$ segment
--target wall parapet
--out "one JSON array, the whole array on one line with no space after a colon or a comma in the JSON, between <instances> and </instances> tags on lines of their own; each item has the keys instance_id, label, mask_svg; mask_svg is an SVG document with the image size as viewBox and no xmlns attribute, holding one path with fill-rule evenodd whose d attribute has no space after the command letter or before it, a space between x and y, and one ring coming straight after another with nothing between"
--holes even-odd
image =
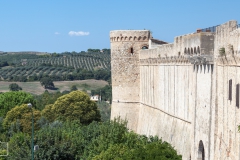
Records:
<instances>
[{"instance_id":1,"label":"wall parapet","mask_svg":"<svg viewBox=\"0 0 240 160\"><path fill-rule=\"evenodd\" d=\"M134 42L139 41L143 41L148 42L151 37L150 32L149 30L117 30L113 31L110 31L110 42L119 42L130 41Z\"/></svg>"},{"instance_id":2,"label":"wall parapet","mask_svg":"<svg viewBox=\"0 0 240 160\"><path fill-rule=\"evenodd\" d=\"M174 44L172 43L168 44L164 44L156 47L156 48L144 50L141 50L139 56L140 59L153 58L157 58L163 56L169 56L172 52L173 54Z\"/></svg>"},{"instance_id":3,"label":"wall parapet","mask_svg":"<svg viewBox=\"0 0 240 160\"><path fill-rule=\"evenodd\" d=\"M184 56L173 56L169 57L164 57L152 58L140 59L140 65L149 65L164 64L172 63L175 64L191 64L188 58Z\"/></svg>"},{"instance_id":4,"label":"wall parapet","mask_svg":"<svg viewBox=\"0 0 240 160\"><path fill-rule=\"evenodd\" d=\"M214 60L216 61L218 65L223 65L236 66L240 66L240 56L230 55L232 56L229 56L219 57Z\"/></svg>"}]
</instances>

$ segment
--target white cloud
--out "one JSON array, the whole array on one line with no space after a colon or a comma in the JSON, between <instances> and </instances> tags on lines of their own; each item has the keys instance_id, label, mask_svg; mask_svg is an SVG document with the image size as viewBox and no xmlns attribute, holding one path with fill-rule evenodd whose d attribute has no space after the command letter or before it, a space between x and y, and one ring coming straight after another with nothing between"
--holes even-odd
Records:
<instances>
[{"instance_id":1,"label":"white cloud","mask_svg":"<svg viewBox=\"0 0 240 160\"><path fill-rule=\"evenodd\" d=\"M74 31L70 31L68 34L71 36L86 36L90 34L89 32L77 31L79 32Z\"/></svg>"},{"instance_id":2,"label":"white cloud","mask_svg":"<svg viewBox=\"0 0 240 160\"><path fill-rule=\"evenodd\" d=\"M57 35L61 34L58 32L53 33L56 35Z\"/></svg>"}]
</instances>

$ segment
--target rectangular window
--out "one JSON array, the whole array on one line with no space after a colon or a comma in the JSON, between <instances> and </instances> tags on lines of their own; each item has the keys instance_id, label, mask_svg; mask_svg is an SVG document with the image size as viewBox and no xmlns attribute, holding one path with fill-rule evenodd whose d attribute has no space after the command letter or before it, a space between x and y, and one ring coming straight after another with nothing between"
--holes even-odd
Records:
<instances>
[{"instance_id":1,"label":"rectangular window","mask_svg":"<svg viewBox=\"0 0 240 160\"><path fill-rule=\"evenodd\" d=\"M229 99L231 102L232 98L232 79L230 79L229 82Z\"/></svg>"},{"instance_id":2,"label":"rectangular window","mask_svg":"<svg viewBox=\"0 0 240 160\"><path fill-rule=\"evenodd\" d=\"M239 84L237 84L236 87L236 107L240 108L239 107Z\"/></svg>"},{"instance_id":3,"label":"rectangular window","mask_svg":"<svg viewBox=\"0 0 240 160\"><path fill-rule=\"evenodd\" d=\"M134 54L133 53L133 48L131 47L130 53Z\"/></svg>"}]
</instances>

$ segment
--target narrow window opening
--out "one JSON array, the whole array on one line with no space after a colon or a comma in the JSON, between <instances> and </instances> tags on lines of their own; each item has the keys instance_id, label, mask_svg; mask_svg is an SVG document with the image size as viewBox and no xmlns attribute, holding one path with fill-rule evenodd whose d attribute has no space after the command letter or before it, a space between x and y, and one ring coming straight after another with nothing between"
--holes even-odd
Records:
<instances>
[{"instance_id":1,"label":"narrow window opening","mask_svg":"<svg viewBox=\"0 0 240 160\"><path fill-rule=\"evenodd\" d=\"M205 155L204 146L202 141L201 139L199 143L198 154L198 160L205 160Z\"/></svg>"},{"instance_id":2,"label":"narrow window opening","mask_svg":"<svg viewBox=\"0 0 240 160\"><path fill-rule=\"evenodd\" d=\"M236 87L236 107L240 108L239 107L239 84L237 84Z\"/></svg>"},{"instance_id":3,"label":"narrow window opening","mask_svg":"<svg viewBox=\"0 0 240 160\"><path fill-rule=\"evenodd\" d=\"M130 48L130 53L133 54L133 47Z\"/></svg>"},{"instance_id":4,"label":"narrow window opening","mask_svg":"<svg viewBox=\"0 0 240 160\"><path fill-rule=\"evenodd\" d=\"M200 54L200 47L198 45L197 49L197 53Z\"/></svg>"},{"instance_id":5,"label":"narrow window opening","mask_svg":"<svg viewBox=\"0 0 240 160\"><path fill-rule=\"evenodd\" d=\"M231 102L232 98L232 79L230 79L229 82L229 99Z\"/></svg>"},{"instance_id":6,"label":"narrow window opening","mask_svg":"<svg viewBox=\"0 0 240 160\"><path fill-rule=\"evenodd\" d=\"M187 49L185 47L184 52L184 54L187 54Z\"/></svg>"}]
</instances>

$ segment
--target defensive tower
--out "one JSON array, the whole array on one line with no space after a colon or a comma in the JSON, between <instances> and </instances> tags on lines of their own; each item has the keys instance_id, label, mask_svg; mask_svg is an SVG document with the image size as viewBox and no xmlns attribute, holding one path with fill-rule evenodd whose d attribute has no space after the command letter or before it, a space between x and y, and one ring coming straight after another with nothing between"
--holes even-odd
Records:
<instances>
[{"instance_id":1,"label":"defensive tower","mask_svg":"<svg viewBox=\"0 0 240 160\"><path fill-rule=\"evenodd\" d=\"M140 99L140 80L139 55L139 51L143 49L148 49L148 42L151 37L150 31L146 30L118 30L110 32L111 52L111 59L112 81L112 108L111 119L119 116L128 120L128 127L136 132L137 126L138 116L140 104L139 105Z\"/></svg>"}]
</instances>

